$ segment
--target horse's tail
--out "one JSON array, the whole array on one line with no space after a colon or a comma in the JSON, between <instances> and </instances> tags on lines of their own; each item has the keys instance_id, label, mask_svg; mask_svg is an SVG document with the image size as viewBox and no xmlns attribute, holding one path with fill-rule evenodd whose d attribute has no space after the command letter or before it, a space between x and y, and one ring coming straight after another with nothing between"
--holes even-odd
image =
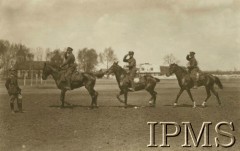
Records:
<instances>
[{"instance_id":1,"label":"horse's tail","mask_svg":"<svg viewBox=\"0 0 240 151\"><path fill-rule=\"evenodd\" d=\"M156 82L160 82L160 79L154 77L156 81Z\"/></svg>"},{"instance_id":2,"label":"horse's tail","mask_svg":"<svg viewBox=\"0 0 240 151\"><path fill-rule=\"evenodd\" d=\"M156 82L160 82L160 79L157 78L152 76L153 75L146 75L144 76L146 80L147 77L150 77L156 80Z\"/></svg>"},{"instance_id":3,"label":"horse's tail","mask_svg":"<svg viewBox=\"0 0 240 151\"><path fill-rule=\"evenodd\" d=\"M102 72L95 72L91 74L95 75L94 76L98 78L101 78L106 74Z\"/></svg>"},{"instance_id":4,"label":"horse's tail","mask_svg":"<svg viewBox=\"0 0 240 151\"><path fill-rule=\"evenodd\" d=\"M102 78L105 74L101 69L100 71L94 72L86 72L86 73L98 78Z\"/></svg>"},{"instance_id":5,"label":"horse's tail","mask_svg":"<svg viewBox=\"0 0 240 151\"><path fill-rule=\"evenodd\" d=\"M217 84L220 89L223 89L223 86L219 78L215 76L214 75L215 79L214 80L216 84Z\"/></svg>"}]
</instances>

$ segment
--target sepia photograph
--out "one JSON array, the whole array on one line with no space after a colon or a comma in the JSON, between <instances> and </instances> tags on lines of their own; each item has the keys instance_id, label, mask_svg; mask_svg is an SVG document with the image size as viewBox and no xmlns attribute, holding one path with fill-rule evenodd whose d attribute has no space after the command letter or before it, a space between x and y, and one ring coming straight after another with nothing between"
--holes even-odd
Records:
<instances>
[{"instance_id":1,"label":"sepia photograph","mask_svg":"<svg viewBox=\"0 0 240 151\"><path fill-rule=\"evenodd\" d=\"M240 21L240 0L110 0L0 0L0 151L157 151L161 150L166 151L217 151L224 150L235 151L240 150Z\"/></svg>"}]
</instances>

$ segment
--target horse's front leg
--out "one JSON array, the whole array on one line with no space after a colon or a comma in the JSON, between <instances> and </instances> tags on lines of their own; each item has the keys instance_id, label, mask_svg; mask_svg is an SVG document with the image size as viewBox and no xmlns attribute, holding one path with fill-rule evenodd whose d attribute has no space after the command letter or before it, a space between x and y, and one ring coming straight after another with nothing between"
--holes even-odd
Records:
<instances>
[{"instance_id":1,"label":"horse's front leg","mask_svg":"<svg viewBox=\"0 0 240 151\"><path fill-rule=\"evenodd\" d=\"M128 89L127 87L124 91L124 101L125 107L127 107L127 103L128 95Z\"/></svg>"},{"instance_id":2,"label":"horse's front leg","mask_svg":"<svg viewBox=\"0 0 240 151\"><path fill-rule=\"evenodd\" d=\"M122 90L118 93L120 94L117 94L116 98L122 103L124 103L124 101L119 97L124 94L124 91Z\"/></svg>"},{"instance_id":3,"label":"horse's front leg","mask_svg":"<svg viewBox=\"0 0 240 151\"><path fill-rule=\"evenodd\" d=\"M205 107L208 99L210 98L211 94L209 87L206 86L205 89L206 87L207 96L203 103L202 104L203 107Z\"/></svg>"},{"instance_id":4,"label":"horse's front leg","mask_svg":"<svg viewBox=\"0 0 240 151\"><path fill-rule=\"evenodd\" d=\"M187 92L189 96L193 103L193 108L196 108L196 103L193 99L190 89L187 89Z\"/></svg>"},{"instance_id":5,"label":"horse's front leg","mask_svg":"<svg viewBox=\"0 0 240 151\"><path fill-rule=\"evenodd\" d=\"M174 106L177 106L178 100L184 90L185 89L181 88L178 94L174 103Z\"/></svg>"},{"instance_id":6,"label":"horse's front leg","mask_svg":"<svg viewBox=\"0 0 240 151\"><path fill-rule=\"evenodd\" d=\"M61 108L65 108L64 107L65 96L66 90L61 90L60 100L62 104L61 103Z\"/></svg>"}]
</instances>

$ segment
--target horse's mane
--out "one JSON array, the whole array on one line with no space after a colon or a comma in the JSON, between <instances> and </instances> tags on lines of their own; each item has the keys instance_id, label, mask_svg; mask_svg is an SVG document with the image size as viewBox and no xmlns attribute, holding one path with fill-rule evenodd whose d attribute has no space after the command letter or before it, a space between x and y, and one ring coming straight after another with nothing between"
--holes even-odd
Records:
<instances>
[{"instance_id":1,"label":"horse's mane","mask_svg":"<svg viewBox=\"0 0 240 151\"><path fill-rule=\"evenodd\" d=\"M177 64L175 64L179 69L185 73L188 73L187 68L184 66L180 66Z\"/></svg>"},{"instance_id":2,"label":"horse's mane","mask_svg":"<svg viewBox=\"0 0 240 151\"><path fill-rule=\"evenodd\" d=\"M127 72L124 68L117 64L117 67L121 69L125 75Z\"/></svg>"}]
</instances>

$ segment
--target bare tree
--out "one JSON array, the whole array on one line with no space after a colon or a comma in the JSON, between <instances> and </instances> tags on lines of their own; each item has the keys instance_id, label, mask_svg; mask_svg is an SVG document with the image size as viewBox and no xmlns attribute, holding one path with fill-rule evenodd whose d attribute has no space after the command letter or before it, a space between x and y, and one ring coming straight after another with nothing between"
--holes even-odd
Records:
<instances>
[{"instance_id":1,"label":"bare tree","mask_svg":"<svg viewBox=\"0 0 240 151\"><path fill-rule=\"evenodd\" d=\"M103 53L100 53L99 56L100 62L106 65L107 69L109 68L109 64L113 63L113 62L118 60L115 54L113 49L110 47L108 48L106 48Z\"/></svg>"},{"instance_id":2,"label":"bare tree","mask_svg":"<svg viewBox=\"0 0 240 151\"><path fill-rule=\"evenodd\" d=\"M164 64L171 65L169 64L176 63L177 64L181 62L172 54L167 54L169 55L164 56L163 61L164 59Z\"/></svg>"},{"instance_id":3,"label":"bare tree","mask_svg":"<svg viewBox=\"0 0 240 151\"><path fill-rule=\"evenodd\" d=\"M37 61L42 61L43 59L43 48L39 47L37 47L34 53L34 55Z\"/></svg>"},{"instance_id":4,"label":"bare tree","mask_svg":"<svg viewBox=\"0 0 240 151\"><path fill-rule=\"evenodd\" d=\"M45 59L46 61L50 61L52 56L51 55L51 49L49 48L48 47L45 51Z\"/></svg>"}]
</instances>

